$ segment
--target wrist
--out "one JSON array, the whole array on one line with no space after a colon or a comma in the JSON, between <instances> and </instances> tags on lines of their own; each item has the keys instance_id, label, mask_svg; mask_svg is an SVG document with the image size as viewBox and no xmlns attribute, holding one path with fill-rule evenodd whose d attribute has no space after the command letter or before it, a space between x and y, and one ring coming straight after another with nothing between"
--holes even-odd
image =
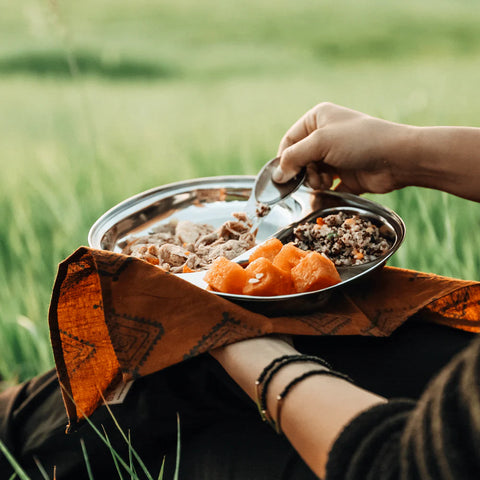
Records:
<instances>
[{"instance_id":1,"label":"wrist","mask_svg":"<svg viewBox=\"0 0 480 480\"><path fill-rule=\"evenodd\" d=\"M454 136L455 129L448 127L434 127L428 126L424 127L405 125L399 125L398 144L393 164L398 188L409 186L424 187L447 191L458 195L455 185L464 183L464 175L459 175L458 171L463 172L458 166L461 161L459 139ZM458 158L459 162L452 161L452 158Z\"/></svg>"},{"instance_id":2,"label":"wrist","mask_svg":"<svg viewBox=\"0 0 480 480\"><path fill-rule=\"evenodd\" d=\"M273 361L278 358L285 355L294 355L299 353L291 344L275 336L270 336L266 337L261 337L244 340L216 349L210 352L213 357L218 361L227 372L246 392L253 399L255 399L255 381L266 366Z\"/></svg>"},{"instance_id":3,"label":"wrist","mask_svg":"<svg viewBox=\"0 0 480 480\"><path fill-rule=\"evenodd\" d=\"M278 412L278 401L279 395L290 382L300 378L308 372L317 371L321 370L326 372L332 370L329 364L320 359L320 362L316 362L308 360L306 355L304 359L299 358L299 362L292 362L274 372L269 382L269 384L264 386L265 390L264 395L265 406L270 416L275 423L279 423ZM306 379L301 381L307 383L308 379Z\"/></svg>"},{"instance_id":4,"label":"wrist","mask_svg":"<svg viewBox=\"0 0 480 480\"><path fill-rule=\"evenodd\" d=\"M298 353L291 343L279 336L273 335L271 336L256 337L239 341L216 349L210 352L213 357L222 364L228 362L236 362L244 358L251 357L261 361L269 361L281 355Z\"/></svg>"},{"instance_id":5,"label":"wrist","mask_svg":"<svg viewBox=\"0 0 480 480\"><path fill-rule=\"evenodd\" d=\"M389 133L388 135L389 141L386 142L386 150L383 157L389 165L394 189L400 189L409 186L414 186L418 180L418 174L417 153L416 144L418 146L419 128L404 124L394 123L388 122Z\"/></svg>"}]
</instances>

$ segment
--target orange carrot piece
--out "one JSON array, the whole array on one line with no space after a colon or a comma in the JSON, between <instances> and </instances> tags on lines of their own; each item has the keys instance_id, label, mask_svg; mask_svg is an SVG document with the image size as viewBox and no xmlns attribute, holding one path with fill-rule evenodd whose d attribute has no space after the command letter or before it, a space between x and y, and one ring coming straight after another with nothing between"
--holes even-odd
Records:
<instances>
[{"instance_id":1,"label":"orange carrot piece","mask_svg":"<svg viewBox=\"0 0 480 480\"><path fill-rule=\"evenodd\" d=\"M273 261L273 264L284 271L288 272L303 258L307 255L307 252L298 248L291 242L284 245Z\"/></svg>"},{"instance_id":2,"label":"orange carrot piece","mask_svg":"<svg viewBox=\"0 0 480 480\"><path fill-rule=\"evenodd\" d=\"M218 257L212 264L210 268L206 273L204 279L206 283L210 285L210 287L219 292L237 294L241 294L244 286L247 279L247 275L244 269L238 264L229 260L224 257Z\"/></svg>"},{"instance_id":3,"label":"orange carrot piece","mask_svg":"<svg viewBox=\"0 0 480 480\"><path fill-rule=\"evenodd\" d=\"M279 253L283 246L282 242L276 238L272 238L259 245L255 250L249 257L249 262L252 262L258 258L263 257L268 259L273 262L275 256Z\"/></svg>"},{"instance_id":4,"label":"orange carrot piece","mask_svg":"<svg viewBox=\"0 0 480 480\"><path fill-rule=\"evenodd\" d=\"M271 261L264 257L260 257L249 264L245 270L247 278L243 292L244 295L264 296L270 296L283 295L295 293L294 286L290 274L275 266Z\"/></svg>"},{"instance_id":5,"label":"orange carrot piece","mask_svg":"<svg viewBox=\"0 0 480 480\"><path fill-rule=\"evenodd\" d=\"M320 290L339 283L341 279L332 261L319 253L311 251L291 270L292 280L298 293Z\"/></svg>"}]
</instances>

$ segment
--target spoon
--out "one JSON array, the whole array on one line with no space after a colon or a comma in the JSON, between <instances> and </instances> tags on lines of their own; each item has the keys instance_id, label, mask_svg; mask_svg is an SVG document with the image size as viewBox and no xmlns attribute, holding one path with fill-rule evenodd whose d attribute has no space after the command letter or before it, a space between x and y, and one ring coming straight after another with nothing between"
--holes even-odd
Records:
<instances>
[{"instance_id":1,"label":"spoon","mask_svg":"<svg viewBox=\"0 0 480 480\"><path fill-rule=\"evenodd\" d=\"M188 273L176 273L175 276L187 281L192 284L200 288L205 289L207 288L208 284L204 281L204 277L206 273L206 270L201 270ZM255 246L244 252L236 257L231 260L241 265L247 264L251 254L254 252L258 245Z\"/></svg>"},{"instance_id":2,"label":"spoon","mask_svg":"<svg viewBox=\"0 0 480 480\"><path fill-rule=\"evenodd\" d=\"M305 178L306 170L304 167L295 177L284 183L278 183L273 180L272 175L280 163L280 157L275 157L264 165L256 177L255 182L246 206L247 215L252 219L253 223L251 230L253 232L258 228L263 218L267 216L273 206L280 202L293 193L301 186Z\"/></svg>"}]
</instances>

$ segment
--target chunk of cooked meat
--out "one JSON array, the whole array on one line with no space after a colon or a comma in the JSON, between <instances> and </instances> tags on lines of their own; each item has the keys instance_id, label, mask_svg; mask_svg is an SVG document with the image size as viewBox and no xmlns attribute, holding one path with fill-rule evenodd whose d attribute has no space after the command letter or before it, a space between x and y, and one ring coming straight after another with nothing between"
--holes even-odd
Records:
<instances>
[{"instance_id":1,"label":"chunk of cooked meat","mask_svg":"<svg viewBox=\"0 0 480 480\"><path fill-rule=\"evenodd\" d=\"M142 259L172 273L178 273L184 271L207 269L212 262L220 256L224 256L231 260L255 245L255 237L250 231L252 224L245 213L234 213L235 220L228 220L217 229L207 224L200 224L185 220L179 221L174 220L154 228L151 234L137 238L127 240L127 244L122 252Z\"/></svg>"},{"instance_id":2,"label":"chunk of cooked meat","mask_svg":"<svg viewBox=\"0 0 480 480\"><path fill-rule=\"evenodd\" d=\"M177 225L175 230L175 234L181 244L194 244L199 238L214 232L214 228L210 225L202 224L197 224L190 221L185 220L183 221L179 221Z\"/></svg>"}]
</instances>

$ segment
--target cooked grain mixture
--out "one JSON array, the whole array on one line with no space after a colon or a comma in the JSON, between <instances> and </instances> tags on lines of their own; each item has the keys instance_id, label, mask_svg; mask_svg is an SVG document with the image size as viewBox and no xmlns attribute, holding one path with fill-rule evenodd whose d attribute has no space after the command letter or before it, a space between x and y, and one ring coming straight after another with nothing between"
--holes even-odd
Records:
<instances>
[{"instance_id":1,"label":"cooked grain mixture","mask_svg":"<svg viewBox=\"0 0 480 480\"><path fill-rule=\"evenodd\" d=\"M300 225L294 229L294 244L304 250L314 250L325 255L333 261L336 266L346 266L362 264L374 260L385 253L391 247L391 241L384 236L385 232L370 221L357 215L350 215L343 212L323 217L319 217L315 223L308 223Z\"/></svg>"},{"instance_id":2,"label":"cooked grain mixture","mask_svg":"<svg viewBox=\"0 0 480 480\"><path fill-rule=\"evenodd\" d=\"M129 241L122 253L142 259L172 273L177 273L201 270L207 269L210 264L218 257L223 256L229 259L234 258L255 245L255 237L250 231L252 224L245 213L234 213L235 220L230 220L226 222L217 229L207 224L199 224L184 220L180 221L173 221L156 227L152 233Z\"/></svg>"}]
</instances>

